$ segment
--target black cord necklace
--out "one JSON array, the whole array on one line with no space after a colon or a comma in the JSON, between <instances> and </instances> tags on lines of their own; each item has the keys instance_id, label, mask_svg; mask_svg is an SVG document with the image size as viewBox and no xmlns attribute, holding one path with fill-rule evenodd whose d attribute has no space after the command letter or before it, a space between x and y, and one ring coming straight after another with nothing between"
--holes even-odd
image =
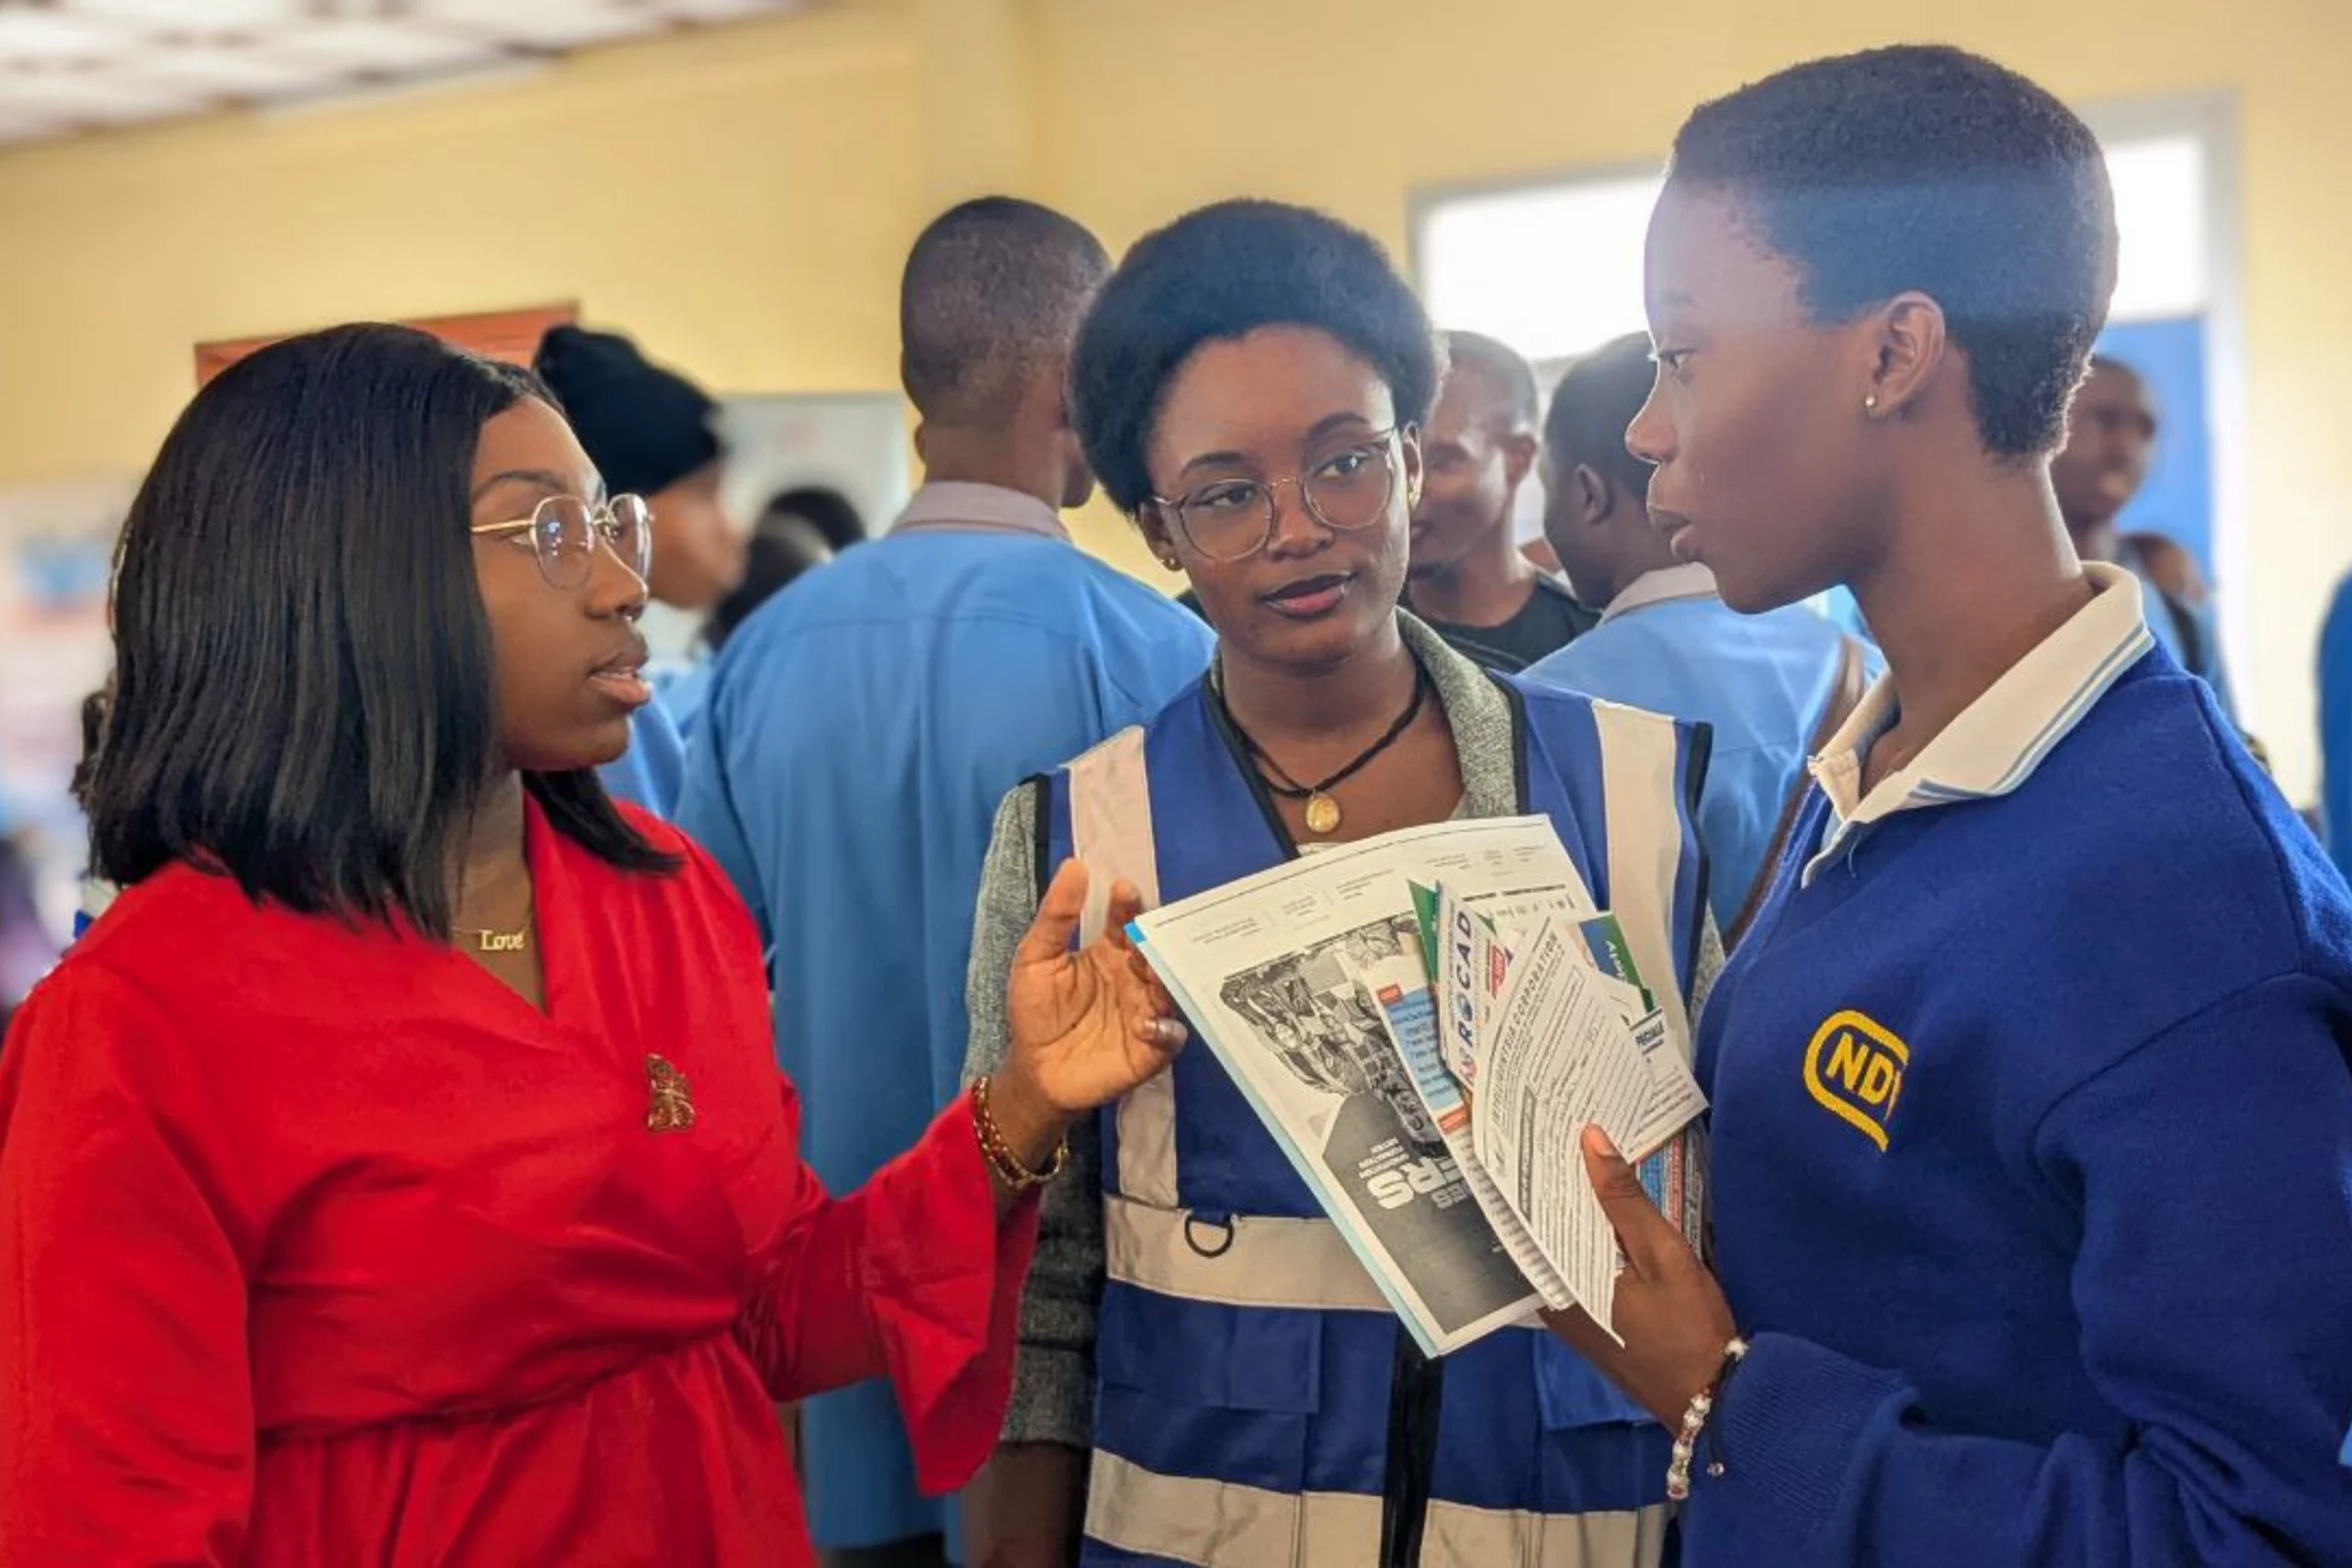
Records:
<instances>
[{"instance_id":1,"label":"black cord necklace","mask_svg":"<svg viewBox=\"0 0 2352 1568\"><path fill-rule=\"evenodd\" d=\"M1260 767L1261 778L1268 789L1280 797L1305 801L1304 820L1310 832L1326 837L1338 829L1342 820L1341 808L1329 792L1355 774L1393 744L1408 730L1421 711L1430 684L1427 670L1416 659L1414 687L1408 705L1385 732L1347 764L1316 784L1303 784L1271 757L1234 717L1220 685L1216 689L1217 701L1227 721Z\"/></svg>"}]
</instances>

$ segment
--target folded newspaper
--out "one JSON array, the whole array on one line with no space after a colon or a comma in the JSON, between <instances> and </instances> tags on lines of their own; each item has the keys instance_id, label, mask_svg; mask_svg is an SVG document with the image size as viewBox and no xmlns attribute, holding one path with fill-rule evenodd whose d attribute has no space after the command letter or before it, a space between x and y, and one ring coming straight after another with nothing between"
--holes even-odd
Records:
<instances>
[{"instance_id":1,"label":"folded newspaper","mask_svg":"<svg viewBox=\"0 0 2352 1568\"><path fill-rule=\"evenodd\" d=\"M1455 820L1330 848L1142 916L1133 927L1141 950L1426 1353L1437 1357L1548 1308L1578 1306L1609 1328L1619 1249L1585 1173L1580 1133L1597 1123L1634 1161L1652 1198L1697 1246L1703 1219L1702 1096L1690 1070L1688 1035L1667 1025L1612 916L1599 909L1546 818Z\"/></svg>"}]
</instances>

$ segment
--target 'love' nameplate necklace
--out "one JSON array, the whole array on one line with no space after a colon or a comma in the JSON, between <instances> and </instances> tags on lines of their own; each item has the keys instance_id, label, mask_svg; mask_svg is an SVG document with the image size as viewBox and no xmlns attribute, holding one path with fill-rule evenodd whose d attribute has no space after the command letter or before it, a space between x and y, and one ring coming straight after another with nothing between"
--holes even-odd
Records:
<instances>
[{"instance_id":1,"label":"'love' nameplate necklace","mask_svg":"<svg viewBox=\"0 0 2352 1568\"><path fill-rule=\"evenodd\" d=\"M529 925L514 931L500 931L486 929L462 931L459 934L473 941L480 953L510 953L525 952L528 947L531 931Z\"/></svg>"},{"instance_id":2,"label":"'love' nameplate necklace","mask_svg":"<svg viewBox=\"0 0 2352 1568\"><path fill-rule=\"evenodd\" d=\"M1339 829L1344 818L1340 807L1330 793L1390 747L1409 728L1422 709L1429 685L1427 671L1416 659L1414 687L1406 707L1383 734L1348 763L1317 783L1303 784L1272 758L1233 717L1220 690L1216 693L1227 720L1260 767L1261 778L1270 792L1283 798L1304 801L1304 821L1308 829L1318 836L1329 836Z\"/></svg>"}]
</instances>

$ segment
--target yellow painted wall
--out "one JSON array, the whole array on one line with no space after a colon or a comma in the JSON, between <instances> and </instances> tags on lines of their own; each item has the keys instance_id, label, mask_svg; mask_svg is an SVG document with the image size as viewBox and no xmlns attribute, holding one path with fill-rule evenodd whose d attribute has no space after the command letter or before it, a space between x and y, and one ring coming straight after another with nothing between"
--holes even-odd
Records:
<instances>
[{"instance_id":1,"label":"yellow painted wall","mask_svg":"<svg viewBox=\"0 0 2352 1568\"><path fill-rule=\"evenodd\" d=\"M991 186L1057 201L1120 245L1191 204L1242 192L1307 200L1368 227L1405 253L1409 197L1418 188L1657 158L1690 104L1797 57L1902 39L1943 38L1997 55L2085 104L2221 89L2237 96L2241 138L2253 546L2229 589L2255 658L2241 676L2291 785L2312 781L2312 639L2327 589L2352 557L2352 487L2329 460L2352 447L2352 403L2335 391L2352 352L2352 218L2340 167L2352 142L2352 10L2336 0L1813 0L1781 6L1697 0L1669 10L1523 0L841 0L816 16L598 52L514 85L300 118L228 119L0 154L0 482L141 461L185 394L191 343L362 314L425 314L570 298L718 387L752 390L890 386L894 376L893 289L905 243L942 202ZM1081 536L1125 565L1146 566L1121 523L1093 513Z\"/></svg>"},{"instance_id":2,"label":"yellow painted wall","mask_svg":"<svg viewBox=\"0 0 2352 1568\"><path fill-rule=\"evenodd\" d=\"M622 323L715 386L752 389L892 385L898 269L923 207L916 57L905 29L888 17L849 12L702 34L593 54L519 81L355 108L233 118L0 153L0 480L143 459L189 391L194 343L369 316L422 316L576 299L591 317Z\"/></svg>"}]
</instances>

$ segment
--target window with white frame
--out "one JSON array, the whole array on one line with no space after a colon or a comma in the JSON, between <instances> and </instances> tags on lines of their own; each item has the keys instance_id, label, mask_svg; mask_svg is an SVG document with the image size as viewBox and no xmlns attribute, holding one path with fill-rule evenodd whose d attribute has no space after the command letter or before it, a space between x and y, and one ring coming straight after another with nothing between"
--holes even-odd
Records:
<instances>
[{"instance_id":1,"label":"window with white frame","mask_svg":"<svg viewBox=\"0 0 2352 1568\"><path fill-rule=\"evenodd\" d=\"M1617 335L1643 330L1642 259L1645 228L1663 182L1658 175L1620 173L1430 199L1421 205L1415 238L1419 267L1431 317L1443 326L1476 331L1510 344L1535 363L1564 361L1591 351ZM2211 284L2206 138L2191 130L2109 142L2108 159L2122 243L2111 320L2118 324L2199 314L2208 306Z\"/></svg>"}]
</instances>

